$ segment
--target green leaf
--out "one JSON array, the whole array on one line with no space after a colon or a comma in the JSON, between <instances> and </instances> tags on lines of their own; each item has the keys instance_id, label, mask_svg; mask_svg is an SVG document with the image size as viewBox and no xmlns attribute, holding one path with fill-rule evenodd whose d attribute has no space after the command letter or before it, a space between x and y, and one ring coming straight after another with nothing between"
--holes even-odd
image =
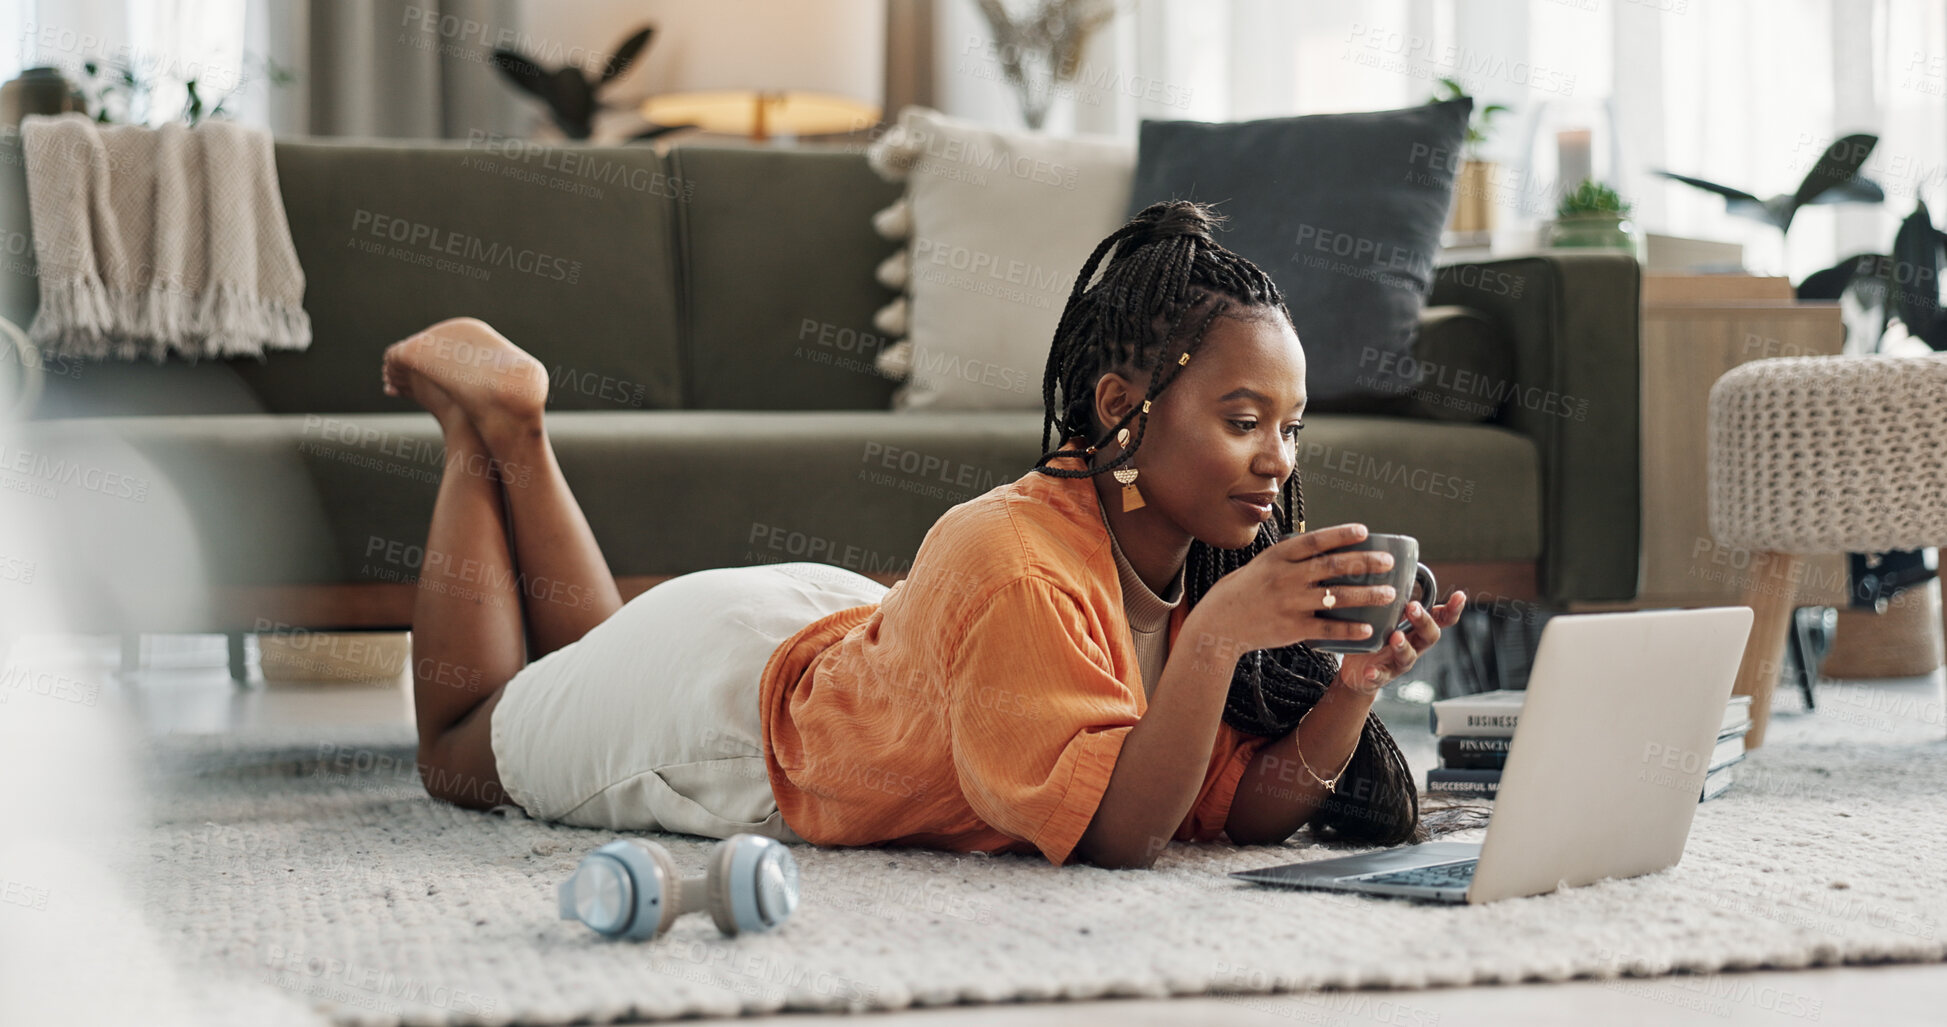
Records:
<instances>
[{"instance_id":1,"label":"green leaf","mask_svg":"<svg viewBox=\"0 0 1947 1027\"><path fill-rule=\"evenodd\" d=\"M1630 213L1631 205L1624 201L1612 187L1585 178L1577 187L1564 195L1558 204L1557 216L1563 218L1594 214L1611 214L1626 216Z\"/></svg>"}]
</instances>

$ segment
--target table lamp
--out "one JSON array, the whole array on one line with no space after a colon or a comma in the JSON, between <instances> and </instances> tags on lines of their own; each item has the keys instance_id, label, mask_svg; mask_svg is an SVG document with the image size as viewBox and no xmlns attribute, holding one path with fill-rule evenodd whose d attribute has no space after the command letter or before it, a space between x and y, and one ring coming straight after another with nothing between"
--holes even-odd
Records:
<instances>
[{"instance_id":1,"label":"table lamp","mask_svg":"<svg viewBox=\"0 0 1947 1027\"><path fill-rule=\"evenodd\" d=\"M639 105L642 117L659 124L691 124L704 131L747 136L753 140L859 131L880 121L885 66L885 5L883 0L716 0L709 4L668 4L652 12L657 28L657 56L645 69L645 82L652 94Z\"/></svg>"}]
</instances>

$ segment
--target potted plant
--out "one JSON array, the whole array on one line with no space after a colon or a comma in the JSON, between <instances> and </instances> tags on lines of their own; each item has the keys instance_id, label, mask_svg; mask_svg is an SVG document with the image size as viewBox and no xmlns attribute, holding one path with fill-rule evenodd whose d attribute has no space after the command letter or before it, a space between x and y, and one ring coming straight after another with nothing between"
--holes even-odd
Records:
<instances>
[{"instance_id":1,"label":"potted plant","mask_svg":"<svg viewBox=\"0 0 1947 1027\"><path fill-rule=\"evenodd\" d=\"M154 107L159 88L172 80L184 88L183 107L173 118L193 127L208 118L225 118L231 113L226 107L253 79L248 73L213 100L205 94L209 80L194 75L184 78L164 70L151 73L139 63L120 56L104 61L87 60L82 66L84 77L76 92L84 97L81 110L99 124L147 125L162 114ZM295 72L267 57L261 59L262 77L274 86L285 86L296 80ZM247 62L260 63L253 55L245 54Z\"/></svg>"},{"instance_id":2,"label":"potted plant","mask_svg":"<svg viewBox=\"0 0 1947 1027\"><path fill-rule=\"evenodd\" d=\"M1481 158L1480 149L1486 142L1496 115L1507 112L1508 108L1500 104L1476 105L1470 117L1465 137L1462 166L1456 179L1454 200L1447 229L1454 233L1490 233L1495 226L1495 207L1491 200L1491 184L1495 176L1496 164ZM1440 78L1441 90L1428 102L1443 102L1468 96L1458 79Z\"/></svg>"},{"instance_id":3,"label":"potted plant","mask_svg":"<svg viewBox=\"0 0 1947 1027\"><path fill-rule=\"evenodd\" d=\"M1644 236L1629 218L1631 207L1614 189L1604 184L1586 178L1575 188L1564 195L1558 205L1556 219L1548 224L1547 242L1550 247L1565 248L1572 247L1622 249L1631 251L1641 262L1644 258Z\"/></svg>"},{"instance_id":4,"label":"potted plant","mask_svg":"<svg viewBox=\"0 0 1947 1027\"><path fill-rule=\"evenodd\" d=\"M1081 52L1089 37L1119 12L1113 0L1039 0L1017 16L1003 0L975 0L993 34L994 58L1003 77L1014 88L1024 122L1030 130L1041 131L1054 99L1064 92L1064 83L1073 82L1080 68Z\"/></svg>"}]
</instances>

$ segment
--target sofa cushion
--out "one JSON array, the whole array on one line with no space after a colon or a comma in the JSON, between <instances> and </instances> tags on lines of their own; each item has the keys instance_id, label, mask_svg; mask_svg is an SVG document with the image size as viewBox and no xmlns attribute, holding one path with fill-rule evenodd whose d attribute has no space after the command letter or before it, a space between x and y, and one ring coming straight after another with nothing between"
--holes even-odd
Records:
<instances>
[{"instance_id":1,"label":"sofa cushion","mask_svg":"<svg viewBox=\"0 0 1947 1027\"><path fill-rule=\"evenodd\" d=\"M876 143L871 157L881 172L903 180L910 231L905 252L888 271L910 294L899 309L911 344L908 377L893 398L896 410L1041 410L1041 387L1055 330L1080 268L1096 245L1122 225L1135 154L1127 143L1108 137L1058 137L1032 132L1005 132L922 108L907 108L896 129Z\"/></svg>"},{"instance_id":2,"label":"sofa cushion","mask_svg":"<svg viewBox=\"0 0 1947 1027\"><path fill-rule=\"evenodd\" d=\"M1262 267L1279 284L1308 357L1310 410L1376 412L1416 386L1410 380L1366 373L1361 356L1370 351L1407 358L1418 312L1433 281L1433 263L1452 196L1455 165L1473 102L1467 98L1392 111L1300 116L1221 124L1186 121L1144 121L1140 127L1138 159L1128 212L1165 199L1182 198L1214 203L1229 219L1219 241Z\"/></svg>"},{"instance_id":3,"label":"sofa cushion","mask_svg":"<svg viewBox=\"0 0 1947 1027\"><path fill-rule=\"evenodd\" d=\"M480 316L542 361L554 381L549 405L564 410L674 408L681 400L672 201L682 193L662 158L647 146L551 148L515 141L450 144L417 140L402 144L286 141L276 145L280 186L308 286L304 304L312 319L315 340L308 351L234 363L271 413L411 410L409 401L384 396L379 389L379 355L387 345L439 320L460 315Z\"/></svg>"},{"instance_id":4,"label":"sofa cushion","mask_svg":"<svg viewBox=\"0 0 1947 1027\"><path fill-rule=\"evenodd\" d=\"M877 178L856 151L682 145L670 152L670 163L685 190L677 212L685 272L687 407L709 409L888 409L896 382L879 373L873 362L890 339L872 325L872 314L891 297L872 277L874 267L897 248L871 231L870 215L897 197L899 188Z\"/></svg>"},{"instance_id":5,"label":"sofa cushion","mask_svg":"<svg viewBox=\"0 0 1947 1027\"><path fill-rule=\"evenodd\" d=\"M811 559L870 574L906 571L926 532L946 509L1026 473L1039 455L1040 414L1028 412L752 411L563 412L551 418L550 434L563 469L616 574L672 574L723 566ZM204 578L218 584L255 585L412 581L420 564L443 455L436 424L423 414L185 416L38 422L24 426L21 449L51 459L78 459L101 472L89 480L141 481L143 500L100 496L101 513L65 551L81 554L91 538L142 538L155 520L193 525L196 539L152 539L172 553L200 552ZM1356 521L1420 538L1425 556L1438 561L1531 561L1540 553L1538 458L1529 438L1498 427L1346 415L1309 416L1299 443L1310 525Z\"/></svg>"}]
</instances>

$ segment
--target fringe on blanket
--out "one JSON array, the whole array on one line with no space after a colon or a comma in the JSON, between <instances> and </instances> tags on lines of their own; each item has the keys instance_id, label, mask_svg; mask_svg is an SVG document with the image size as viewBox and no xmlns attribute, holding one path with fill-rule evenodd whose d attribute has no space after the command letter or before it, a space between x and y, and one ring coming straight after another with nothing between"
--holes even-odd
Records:
<instances>
[{"instance_id":1,"label":"fringe on blanket","mask_svg":"<svg viewBox=\"0 0 1947 1027\"><path fill-rule=\"evenodd\" d=\"M267 350L306 350L312 340L308 313L300 307L266 300L246 293L230 282L207 287L198 298L159 283L142 292L109 288L94 273L44 281L39 308L29 330L29 339L47 355L100 360L108 359L166 361L172 353L188 359L263 356Z\"/></svg>"},{"instance_id":2,"label":"fringe on blanket","mask_svg":"<svg viewBox=\"0 0 1947 1027\"><path fill-rule=\"evenodd\" d=\"M46 354L98 360L257 356L260 360L271 350L307 350L312 326L302 307L304 280L277 185L274 142L267 132L217 119L194 126L100 126L77 112L22 117L21 131L41 304L28 335Z\"/></svg>"}]
</instances>

